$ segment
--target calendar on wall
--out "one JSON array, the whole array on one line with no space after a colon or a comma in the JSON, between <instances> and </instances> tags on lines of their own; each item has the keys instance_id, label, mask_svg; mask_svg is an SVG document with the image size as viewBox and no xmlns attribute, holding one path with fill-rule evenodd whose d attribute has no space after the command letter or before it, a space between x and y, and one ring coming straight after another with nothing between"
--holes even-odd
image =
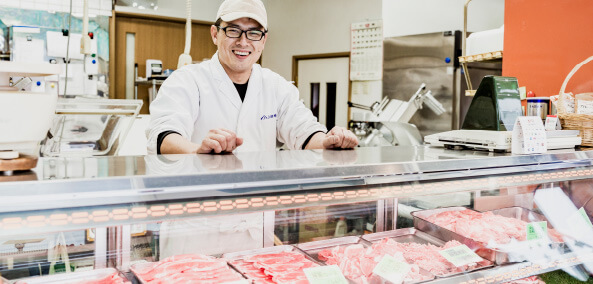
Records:
<instances>
[{"instance_id":1,"label":"calendar on wall","mask_svg":"<svg viewBox=\"0 0 593 284\"><path fill-rule=\"evenodd\" d=\"M351 24L351 44L350 67L350 80L355 81L369 81L382 79L383 59L383 29L381 20L355 23Z\"/></svg>"}]
</instances>

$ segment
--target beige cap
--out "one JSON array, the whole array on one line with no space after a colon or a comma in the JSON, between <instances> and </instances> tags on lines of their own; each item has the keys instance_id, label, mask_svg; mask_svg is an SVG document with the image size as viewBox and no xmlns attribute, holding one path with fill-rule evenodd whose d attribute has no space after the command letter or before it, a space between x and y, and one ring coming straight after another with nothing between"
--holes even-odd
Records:
<instances>
[{"instance_id":1,"label":"beige cap","mask_svg":"<svg viewBox=\"0 0 593 284\"><path fill-rule=\"evenodd\" d=\"M250 18L255 20L261 24L266 31L267 29L267 15L266 10L263 3L259 0L225 0L219 8L217 15L217 19L219 18L226 22L229 22L241 18Z\"/></svg>"}]
</instances>

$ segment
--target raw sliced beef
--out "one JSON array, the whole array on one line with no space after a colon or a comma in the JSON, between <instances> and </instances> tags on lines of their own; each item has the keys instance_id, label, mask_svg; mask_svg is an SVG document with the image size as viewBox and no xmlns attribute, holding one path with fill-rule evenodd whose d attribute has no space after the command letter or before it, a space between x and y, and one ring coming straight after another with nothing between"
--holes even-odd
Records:
<instances>
[{"instance_id":1,"label":"raw sliced beef","mask_svg":"<svg viewBox=\"0 0 593 284\"><path fill-rule=\"evenodd\" d=\"M482 243L487 244L491 241L501 244L508 244L512 238L523 242L526 238L526 232L527 222L514 218L505 217L488 212L481 213L473 210L466 209L459 211L447 211L428 216L427 221L435 224L466 237ZM553 241L558 242L562 241L561 235L553 229L549 229L548 232Z\"/></svg>"},{"instance_id":2,"label":"raw sliced beef","mask_svg":"<svg viewBox=\"0 0 593 284\"><path fill-rule=\"evenodd\" d=\"M485 266L491 265L491 262L484 260L478 263L474 263L460 267L457 267L445 259L438 251L461 245L461 243L454 241L446 242L441 248L431 244L407 243L399 243L390 238L386 238L372 245L374 253L381 255L388 254L392 255L396 253L402 253L404 257L409 263L413 263L417 265L421 268L432 273L433 275L443 276L454 273L462 272Z\"/></svg>"},{"instance_id":3,"label":"raw sliced beef","mask_svg":"<svg viewBox=\"0 0 593 284\"><path fill-rule=\"evenodd\" d=\"M433 279L433 275L422 274L418 265L406 261L402 252L395 248L385 245L373 246L366 248L361 244L356 244L347 246L338 246L322 250L318 254L319 259L326 262L329 265L338 265L344 276L357 283L373 283L376 281L381 281L379 277L373 274L373 270L381 260L385 254L389 254L401 262L407 262L410 266L410 270L404 279L405 282L418 282Z\"/></svg>"},{"instance_id":4,"label":"raw sliced beef","mask_svg":"<svg viewBox=\"0 0 593 284\"><path fill-rule=\"evenodd\" d=\"M277 283L304 284L308 283L306 276L302 270L306 268L315 267L319 265L310 260L302 254L293 251L286 252L254 255L248 256L241 260L230 261L232 265L256 283Z\"/></svg>"},{"instance_id":5,"label":"raw sliced beef","mask_svg":"<svg viewBox=\"0 0 593 284\"><path fill-rule=\"evenodd\" d=\"M209 256L201 255L177 255L159 261L161 262L136 265L133 268L136 276L146 283L154 284L177 283L219 283L237 281L244 279L243 277L230 268L224 260L214 258Z\"/></svg>"}]
</instances>

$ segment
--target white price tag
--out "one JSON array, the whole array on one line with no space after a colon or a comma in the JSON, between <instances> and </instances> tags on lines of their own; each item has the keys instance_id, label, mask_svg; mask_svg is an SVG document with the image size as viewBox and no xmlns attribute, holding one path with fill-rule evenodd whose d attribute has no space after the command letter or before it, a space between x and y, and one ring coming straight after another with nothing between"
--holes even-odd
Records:
<instances>
[{"instance_id":1,"label":"white price tag","mask_svg":"<svg viewBox=\"0 0 593 284\"><path fill-rule=\"evenodd\" d=\"M576 102L577 108L576 113L579 114L593 114L593 101L582 100L581 98L581 100L577 100L577 104Z\"/></svg>"},{"instance_id":2,"label":"white price tag","mask_svg":"<svg viewBox=\"0 0 593 284\"><path fill-rule=\"evenodd\" d=\"M322 266L307 268L303 269L303 273L304 272L310 284L347 284L348 282L337 265L331 265L329 266Z\"/></svg>"},{"instance_id":3,"label":"white price tag","mask_svg":"<svg viewBox=\"0 0 593 284\"><path fill-rule=\"evenodd\" d=\"M465 245L462 245L439 251L442 256L450 262L457 267L479 262L484 260L482 258L473 252L470 248Z\"/></svg>"},{"instance_id":4,"label":"white price tag","mask_svg":"<svg viewBox=\"0 0 593 284\"><path fill-rule=\"evenodd\" d=\"M392 283L397 284L402 283L408 273L411 269L408 263L396 260L395 258L389 255L384 255L382 259L376 266L373 270L373 273Z\"/></svg>"},{"instance_id":5,"label":"white price tag","mask_svg":"<svg viewBox=\"0 0 593 284\"><path fill-rule=\"evenodd\" d=\"M532 116L523 116L516 119L512 135L512 154L530 154L545 153L547 150L547 144L544 126L540 117Z\"/></svg>"},{"instance_id":6,"label":"white price tag","mask_svg":"<svg viewBox=\"0 0 593 284\"><path fill-rule=\"evenodd\" d=\"M561 126L560 121L556 115L548 115L546 118L545 125L545 129L546 131L559 130L561 129Z\"/></svg>"}]
</instances>

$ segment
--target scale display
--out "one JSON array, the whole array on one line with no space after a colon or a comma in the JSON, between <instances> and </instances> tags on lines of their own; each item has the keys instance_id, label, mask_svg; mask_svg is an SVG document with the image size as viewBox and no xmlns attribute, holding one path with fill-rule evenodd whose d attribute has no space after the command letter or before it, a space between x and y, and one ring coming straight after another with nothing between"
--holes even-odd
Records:
<instances>
[{"instance_id":1,"label":"scale display","mask_svg":"<svg viewBox=\"0 0 593 284\"><path fill-rule=\"evenodd\" d=\"M461 129L475 130L512 131L517 117L522 115L520 96L517 79L513 77L491 76L485 76L481 82L471 103Z\"/></svg>"}]
</instances>

